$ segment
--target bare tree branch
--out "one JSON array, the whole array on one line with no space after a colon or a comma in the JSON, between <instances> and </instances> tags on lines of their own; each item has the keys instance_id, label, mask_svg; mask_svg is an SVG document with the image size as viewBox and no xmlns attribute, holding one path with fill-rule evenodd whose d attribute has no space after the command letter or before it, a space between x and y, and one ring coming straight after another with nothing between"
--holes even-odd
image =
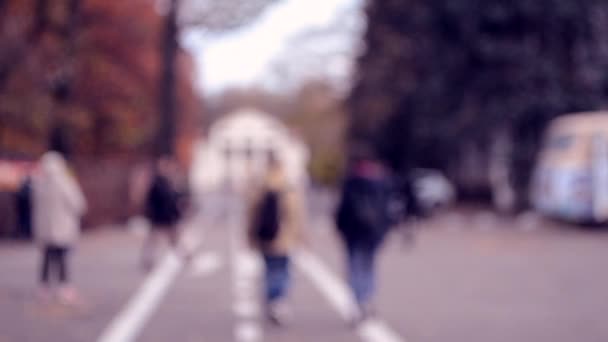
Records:
<instances>
[{"instance_id":1,"label":"bare tree branch","mask_svg":"<svg viewBox=\"0 0 608 342\"><path fill-rule=\"evenodd\" d=\"M179 51L178 38L180 29L196 27L211 32L217 32L229 30L245 24L257 16L270 4L278 0L256 0L242 1L234 0L214 1L210 0L192 1L166 0L167 10L164 22L161 51L161 72L159 101L160 117L160 126L158 132L156 151L157 155L170 155L174 153L175 133L176 128L175 117L177 110L176 106L177 62L177 56Z\"/></svg>"},{"instance_id":2,"label":"bare tree branch","mask_svg":"<svg viewBox=\"0 0 608 342\"><path fill-rule=\"evenodd\" d=\"M201 1L189 1L184 3L180 10L179 17L179 23L181 28L198 28L213 33L222 32L237 28L241 26L246 25L260 15L268 6L281 0L250 0L246 1L230 0L219 1L209 0L203 0Z\"/></svg>"}]
</instances>

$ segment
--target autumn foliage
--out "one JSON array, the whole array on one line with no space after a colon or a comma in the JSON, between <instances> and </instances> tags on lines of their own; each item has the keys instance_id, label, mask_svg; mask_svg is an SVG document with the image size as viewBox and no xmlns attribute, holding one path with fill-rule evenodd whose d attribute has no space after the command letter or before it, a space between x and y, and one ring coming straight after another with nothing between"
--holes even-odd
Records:
<instances>
[{"instance_id":1,"label":"autumn foliage","mask_svg":"<svg viewBox=\"0 0 608 342\"><path fill-rule=\"evenodd\" d=\"M34 157L45 150L48 132L57 125L64 126L79 155L100 157L117 154L146 155L151 153L158 128L158 97L160 80L162 17L154 7L154 1L144 0L116 1L93 0L0 0L0 155ZM180 50L178 59L177 96L177 128L190 135L199 108L192 84L193 64L190 56Z\"/></svg>"}]
</instances>

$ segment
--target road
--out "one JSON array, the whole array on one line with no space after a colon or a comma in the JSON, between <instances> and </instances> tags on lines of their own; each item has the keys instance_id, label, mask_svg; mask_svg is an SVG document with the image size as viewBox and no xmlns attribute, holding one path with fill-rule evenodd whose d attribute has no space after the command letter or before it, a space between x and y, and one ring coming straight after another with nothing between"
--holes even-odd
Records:
<instances>
[{"instance_id":1,"label":"road","mask_svg":"<svg viewBox=\"0 0 608 342\"><path fill-rule=\"evenodd\" d=\"M396 231L381 252L379 277L378 318L356 329L349 326L345 320L351 303L342 280L342 253L326 215L316 215L309 220L308 243L294 258L293 286L290 300L293 316L287 327L279 329L268 326L262 321L258 301L260 264L256 256L245 247L242 240L243 221L237 210L224 215L197 215L188 223L189 239L198 243L196 257L187 264L167 253L153 271L146 274L139 269L137 261L142 235L120 227L87 234L73 256L75 282L82 291L85 303L77 308L42 302L35 296L38 250L30 245L0 244L0 341L239 341L397 341L420 342L467 341L608 341L608 327L605 323L608 312L608 233L580 229L542 220L530 215L515 219L499 218L488 212L461 209L447 212L417 224L414 244Z\"/></svg>"}]
</instances>

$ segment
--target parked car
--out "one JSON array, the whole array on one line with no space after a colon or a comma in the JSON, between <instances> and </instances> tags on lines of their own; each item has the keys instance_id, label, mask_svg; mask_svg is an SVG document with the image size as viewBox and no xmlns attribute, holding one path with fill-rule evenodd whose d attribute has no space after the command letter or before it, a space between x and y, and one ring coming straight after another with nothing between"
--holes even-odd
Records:
<instances>
[{"instance_id":1,"label":"parked car","mask_svg":"<svg viewBox=\"0 0 608 342\"><path fill-rule=\"evenodd\" d=\"M446 206L453 202L455 198L455 191L453 186L447 178L440 171L432 169L415 169L412 174L412 183L413 193L416 199L418 207L422 215L428 215L438 209Z\"/></svg>"},{"instance_id":2,"label":"parked car","mask_svg":"<svg viewBox=\"0 0 608 342\"><path fill-rule=\"evenodd\" d=\"M553 120L548 127L533 176L531 191L531 202L536 210L546 215L578 223L604 222L608 221L608 112L592 112L586 113L571 114Z\"/></svg>"}]
</instances>

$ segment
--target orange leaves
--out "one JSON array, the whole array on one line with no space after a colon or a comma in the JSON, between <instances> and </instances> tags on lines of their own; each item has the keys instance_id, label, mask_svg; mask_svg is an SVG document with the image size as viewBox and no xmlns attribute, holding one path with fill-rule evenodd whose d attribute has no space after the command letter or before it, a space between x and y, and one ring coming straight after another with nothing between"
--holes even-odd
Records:
<instances>
[{"instance_id":1,"label":"orange leaves","mask_svg":"<svg viewBox=\"0 0 608 342\"><path fill-rule=\"evenodd\" d=\"M67 33L72 18L69 11L70 0L7 0L7 5L0 13L0 79L3 70L7 70L5 87L0 86L0 123L3 127L0 137L0 153L25 153L33 156L44 149L47 133L53 120L60 120L68 125L74 141L78 142L77 151L83 154L106 154L149 151L158 121L158 84L160 77L160 39L162 19L154 8L154 1L144 0L115 1L99 0L80 0L73 32ZM198 99L194 93L189 69L180 68L178 91L179 102L190 116L198 113ZM67 103L61 104L54 101L52 85L60 77L64 77L70 89ZM35 41L29 35L40 18L46 25ZM45 9L40 17L39 8Z\"/></svg>"}]
</instances>

